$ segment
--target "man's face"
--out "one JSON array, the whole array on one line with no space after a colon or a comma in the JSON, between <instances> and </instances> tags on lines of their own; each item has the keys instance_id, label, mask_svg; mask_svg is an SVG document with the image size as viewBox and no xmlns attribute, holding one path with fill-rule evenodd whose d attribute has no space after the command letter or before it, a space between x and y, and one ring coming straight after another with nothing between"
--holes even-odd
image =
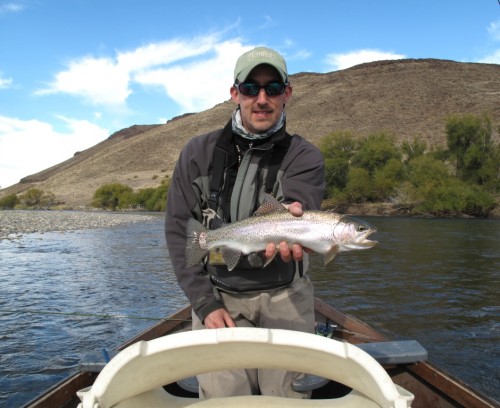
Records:
<instances>
[{"instance_id":1,"label":"man's face","mask_svg":"<svg viewBox=\"0 0 500 408\"><path fill-rule=\"evenodd\" d=\"M233 86L230 91L232 99L234 102L240 105L242 123L244 127L248 132L257 134L262 133L270 129L279 119L286 103L292 94L292 90L291 86L287 86L283 94L275 96L268 96L262 88L256 96L246 96L241 93ZM251 71L245 82L251 82L262 86L272 82L283 82L277 71L272 67L268 65L259 65Z\"/></svg>"}]
</instances>

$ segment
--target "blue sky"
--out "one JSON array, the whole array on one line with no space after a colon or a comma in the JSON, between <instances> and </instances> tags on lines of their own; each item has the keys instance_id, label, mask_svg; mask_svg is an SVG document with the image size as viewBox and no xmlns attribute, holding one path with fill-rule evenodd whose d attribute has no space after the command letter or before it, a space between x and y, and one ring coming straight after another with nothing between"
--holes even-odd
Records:
<instances>
[{"instance_id":1,"label":"blue sky","mask_svg":"<svg viewBox=\"0 0 500 408\"><path fill-rule=\"evenodd\" d=\"M162 123L179 114L204 110L228 99L234 64L239 55L254 46L263 45L277 49L286 57L290 74L307 71L322 73L344 69L360 63L383 59L418 58L438 58L465 62L500 63L500 0L438 0L400 1L336 0L308 3L273 0L248 4L231 1L197 1L173 2L161 0L0 0L0 184L2 188L18 182L20 178L39 171L72 157L74 153L95 145L117 130L136 124Z\"/></svg>"}]
</instances>

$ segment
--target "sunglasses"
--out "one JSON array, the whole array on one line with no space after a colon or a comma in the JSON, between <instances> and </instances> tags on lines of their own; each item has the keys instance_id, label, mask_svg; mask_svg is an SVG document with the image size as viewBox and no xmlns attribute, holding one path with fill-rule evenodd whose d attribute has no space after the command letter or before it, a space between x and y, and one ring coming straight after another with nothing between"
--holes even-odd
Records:
<instances>
[{"instance_id":1,"label":"sunglasses","mask_svg":"<svg viewBox=\"0 0 500 408\"><path fill-rule=\"evenodd\" d=\"M263 86L253 83L245 83L233 84L238 89L240 93L246 96L251 96L253 97L259 95L260 89L264 89L267 96L276 96L280 95L284 93L286 88L289 84L289 82L284 83L280 82L271 82Z\"/></svg>"}]
</instances>

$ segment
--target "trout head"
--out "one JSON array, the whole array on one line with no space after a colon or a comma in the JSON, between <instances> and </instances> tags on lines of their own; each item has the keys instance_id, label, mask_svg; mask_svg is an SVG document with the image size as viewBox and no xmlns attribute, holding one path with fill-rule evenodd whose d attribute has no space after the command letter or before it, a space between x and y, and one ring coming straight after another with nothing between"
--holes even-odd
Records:
<instances>
[{"instance_id":1,"label":"trout head","mask_svg":"<svg viewBox=\"0 0 500 408\"><path fill-rule=\"evenodd\" d=\"M334 228L334 239L339 245L339 252L354 250L367 249L377 245L378 241L373 241L368 239L369 236L377 231L377 228L364 221L347 216L343 216L339 222Z\"/></svg>"}]
</instances>

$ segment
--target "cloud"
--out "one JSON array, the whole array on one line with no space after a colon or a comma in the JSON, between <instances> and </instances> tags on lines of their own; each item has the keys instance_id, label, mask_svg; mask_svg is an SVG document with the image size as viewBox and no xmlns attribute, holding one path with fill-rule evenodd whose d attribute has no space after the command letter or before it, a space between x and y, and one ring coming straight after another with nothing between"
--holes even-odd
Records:
<instances>
[{"instance_id":1,"label":"cloud","mask_svg":"<svg viewBox=\"0 0 500 408\"><path fill-rule=\"evenodd\" d=\"M0 7L0 14L4 14L11 13L19 12L25 9L24 5L23 5L19 3L12 2L10 3L1 4Z\"/></svg>"},{"instance_id":2,"label":"cloud","mask_svg":"<svg viewBox=\"0 0 500 408\"><path fill-rule=\"evenodd\" d=\"M104 106L113 109L123 108L126 100L131 92L129 88L129 72L110 58L98 58L86 57L69 63L68 69L57 74L54 80L47 89L35 92L38 95L64 93L82 98L92 105Z\"/></svg>"},{"instance_id":3,"label":"cloud","mask_svg":"<svg viewBox=\"0 0 500 408\"><path fill-rule=\"evenodd\" d=\"M232 80L232 68L237 57L251 47L244 47L238 39L221 42L217 33L189 40L175 39L168 41L146 45L130 51L119 52L113 57L100 58L88 57L70 61L65 70L56 74L54 80L47 88L36 92L37 95L67 94L84 99L89 104L112 110L125 110L128 97L132 94L133 85L153 86L163 90L179 105L191 111L209 108L220 101L228 98L229 93L228 89Z\"/></svg>"},{"instance_id":4,"label":"cloud","mask_svg":"<svg viewBox=\"0 0 500 408\"><path fill-rule=\"evenodd\" d=\"M483 63L496 64L500 64L500 48L492 53L478 60L478 62Z\"/></svg>"},{"instance_id":5,"label":"cloud","mask_svg":"<svg viewBox=\"0 0 500 408\"><path fill-rule=\"evenodd\" d=\"M22 178L45 169L72 157L76 151L80 151L95 145L109 136L109 131L85 120L78 120L59 116L58 118L67 130L63 132L56 131L50 124L37 120L23 120L15 118L0 116L0 187L4 188L16 183ZM19 152L23 152L21 158Z\"/></svg>"},{"instance_id":6,"label":"cloud","mask_svg":"<svg viewBox=\"0 0 500 408\"><path fill-rule=\"evenodd\" d=\"M340 70L348 68L358 64L382 60L390 60L407 58L402 54L397 54L374 49L363 49L361 50L357 50L341 54L328 54L325 61L330 70Z\"/></svg>"},{"instance_id":7,"label":"cloud","mask_svg":"<svg viewBox=\"0 0 500 408\"><path fill-rule=\"evenodd\" d=\"M203 59L184 64L178 64L171 67L144 71L136 75L134 79L138 84L163 88L169 97L187 111L197 111L209 108L220 102L229 98L229 90L233 80L233 67L237 57L252 47L244 47L237 41L229 41L212 45L213 53Z\"/></svg>"},{"instance_id":8,"label":"cloud","mask_svg":"<svg viewBox=\"0 0 500 408\"><path fill-rule=\"evenodd\" d=\"M3 77L2 73L0 71L0 89L6 89L10 87L13 81L12 78L7 78Z\"/></svg>"},{"instance_id":9,"label":"cloud","mask_svg":"<svg viewBox=\"0 0 500 408\"><path fill-rule=\"evenodd\" d=\"M488 32L491 38L496 41L500 41L500 20L497 20L497 21L490 23L490 24L487 29Z\"/></svg>"}]
</instances>

